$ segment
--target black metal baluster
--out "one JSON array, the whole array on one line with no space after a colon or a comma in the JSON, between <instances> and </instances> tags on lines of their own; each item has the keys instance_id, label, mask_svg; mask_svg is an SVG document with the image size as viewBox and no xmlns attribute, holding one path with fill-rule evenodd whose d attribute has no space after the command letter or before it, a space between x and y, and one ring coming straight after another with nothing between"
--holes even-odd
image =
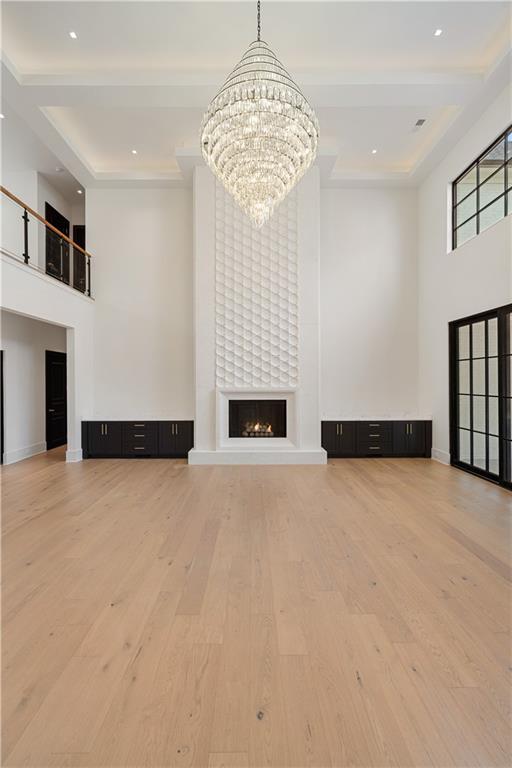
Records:
<instances>
[{"instance_id":1,"label":"black metal baluster","mask_svg":"<svg viewBox=\"0 0 512 768\"><path fill-rule=\"evenodd\" d=\"M87 290L87 294L90 298L91 294L91 272L90 257L91 256L87 255L87 286L88 286Z\"/></svg>"},{"instance_id":2,"label":"black metal baluster","mask_svg":"<svg viewBox=\"0 0 512 768\"><path fill-rule=\"evenodd\" d=\"M28 227L29 219L27 209L24 209L24 212L22 218L24 222L24 251L23 256L25 264L29 264L29 258L28 235Z\"/></svg>"}]
</instances>

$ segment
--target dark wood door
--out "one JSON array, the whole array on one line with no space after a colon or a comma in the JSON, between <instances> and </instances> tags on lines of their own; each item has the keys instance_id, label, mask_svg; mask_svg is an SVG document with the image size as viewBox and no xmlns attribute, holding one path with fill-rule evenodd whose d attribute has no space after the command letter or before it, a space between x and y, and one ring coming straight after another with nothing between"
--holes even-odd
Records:
<instances>
[{"instance_id":1,"label":"dark wood door","mask_svg":"<svg viewBox=\"0 0 512 768\"><path fill-rule=\"evenodd\" d=\"M329 456L333 456L337 454L338 444L337 439L338 435L337 426L338 422L327 421L323 421L321 427L321 445L327 452Z\"/></svg>"},{"instance_id":2,"label":"dark wood door","mask_svg":"<svg viewBox=\"0 0 512 768\"><path fill-rule=\"evenodd\" d=\"M123 422L89 422L88 429L88 454L93 457L96 456L121 456L122 452L122 444Z\"/></svg>"},{"instance_id":3,"label":"dark wood door","mask_svg":"<svg viewBox=\"0 0 512 768\"><path fill-rule=\"evenodd\" d=\"M50 275L68 284L69 284L69 244L55 232L47 227L46 230L46 272ZM47 202L45 204L45 217L47 221L69 238L70 223L63 215Z\"/></svg>"},{"instance_id":4,"label":"dark wood door","mask_svg":"<svg viewBox=\"0 0 512 768\"><path fill-rule=\"evenodd\" d=\"M73 248L73 287L82 292L86 292L86 259L84 254L76 248ZM73 241L85 250L86 246L85 233L85 225L73 225Z\"/></svg>"},{"instance_id":5,"label":"dark wood door","mask_svg":"<svg viewBox=\"0 0 512 768\"><path fill-rule=\"evenodd\" d=\"M46 442L48 450L67 443L67 386L66 353L50 351L46 351Z\"/></svg>"}]
</instances>

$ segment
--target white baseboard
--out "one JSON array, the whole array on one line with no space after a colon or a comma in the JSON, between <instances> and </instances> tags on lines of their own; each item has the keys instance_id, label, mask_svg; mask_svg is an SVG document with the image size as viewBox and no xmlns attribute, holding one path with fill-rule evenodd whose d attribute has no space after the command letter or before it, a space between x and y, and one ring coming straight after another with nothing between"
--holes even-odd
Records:
<instances>
[{"instance_id":1,"label":"white baseboard","mask_svg":"<svg viewBox=\"0 0 512 768\"><path fill-rule=\"evenodd\" d=\"M193 465L310 465L327 464L327 455L324 449L307 451L295 450L267 450L253 451L246 450L240 451L230 450L207 451L203 450L193 449L188 452L188 463Z\"/></svg>"},{"instance_id":2,"label":"white baseboard","mask_svg":"<svg viewBox=\"0 0 512 768\"><path fill-rule=\"evenodd\" d=\"M82 449L71 449L73 450L68 449L66 452L66 463L72 463L82 461L83 457Z\"/></svg>"},{"instance_id":3,"label":"white baseboard","mask_svg":"<svg viewBox=\"0 0 512 768\"><path fill-rule=\"evenodd\" d=\"M436 448L432 448L432 459L444 464L450 465L450 454L447 452Z\"/></svg>"},{"instance_id":4,"label":"white baseboard","mask_svg":"<svg viewBox=\"0 0 512 768\"><path fill-rule=\"evenodd\" d=\"M26 447L4 452L4 464L6 465L15 463L46 451L46 442L41 442Z\"/></svg>"}]
</instances>

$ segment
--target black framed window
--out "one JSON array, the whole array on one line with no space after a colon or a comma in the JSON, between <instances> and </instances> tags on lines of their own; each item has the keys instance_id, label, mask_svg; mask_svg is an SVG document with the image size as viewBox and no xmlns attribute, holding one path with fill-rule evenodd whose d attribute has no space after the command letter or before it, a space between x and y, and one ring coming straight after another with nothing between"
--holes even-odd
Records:
<instances>
[{"instance_id":1,"label":"black framed window","mask_svg":"<svg viewBox=\"0 0 512 768\"><path fill-rule=\"evenodd\" d=\"M456 466L495 481L512 489L512 304L503 307L450 323L450 441L451 463Z\"/></svg>"},{"instance_id":2,"label":"black framed window","mask_svg":"<svg viewBox=\"0 0 512 768\"><path fill-rule=\"evenodd\" d=\"M452 244L453 250L512 212L512 124L452 183Z\"/></svg>"}]
</instances>

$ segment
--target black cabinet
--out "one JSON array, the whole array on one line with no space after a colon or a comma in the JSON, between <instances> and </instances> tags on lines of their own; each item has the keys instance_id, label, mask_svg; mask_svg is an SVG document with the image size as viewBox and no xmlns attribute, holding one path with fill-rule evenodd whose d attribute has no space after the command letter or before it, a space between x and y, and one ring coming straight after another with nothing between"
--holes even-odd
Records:
<instances>
[{"instance_id":1,"label":"black cabinet","mask_svg":"<svg viewBox=\"0 0 512 768\"><path fill-rule=\"evenodd\" d=\"M329 455L339 457L355 455L356 446L356 426L355 422L345 421L326 421L322 423L322 445Z\"/></svg>"},{"instance_id":2,"label":"black cabinet","mask_svg":"<svg viewBox=\"0 0 512 768\"><path fill-rule=\"evenodd\" d=\"M189 450L193 447L193 421L187 421L161 422L140 420L131 422L110 421L106 422L82 422L82 446L84 458L101 458L114 457L118 458L141 457L186 458Z\"/></svg>"},{"instance_id":3,"label":"black cabinet","mask_svg":"<svg viewBox=\"0 0 512 768\"><path fill-rule=\"evenodd\" d=\"M193 436L193 422L189 421L166 421L164 422L159 422L158 429L159 453L162 456L179 458L187 456L188 452L193 446L194 441Z\"/></svg>"},{"instance_id":4,"label":"black cabinet","mask_svg":"<svg viewBox=\"0 0 512 768\"><path fill-rule=\"evenodd\" d=\"M88 422L87 427L87 455L94 455L100 457L106 457L119 456L122 451L122 423L113 421L103 421L101 422Z\"/></svg>"},{"instance_id":5,"label":"black cabinet","mask_svg":"<svg viewBox=\"0 0 512 768\"><path fill-rule=\"evenodd\" d=\"M417 421L406 422L399 422L393 423L393 431L394 451L397 455L410 456L425 456L427 453L426 436L427 436L426 422Z\"/></svg>"},{"instance_id":6,"label":"black cabinet","mask_svg":"<svg viewBox=\"0 0 512 768\"><path fill-rule=\"evenodd\" d=\"M374 420L375 421L322 421L322 446L327 452L329 457L367 457L371 456L404 457L431 457L431 444L432 426L430 421L411 421L407 422Z\"/></svg>"}]
</instances>

